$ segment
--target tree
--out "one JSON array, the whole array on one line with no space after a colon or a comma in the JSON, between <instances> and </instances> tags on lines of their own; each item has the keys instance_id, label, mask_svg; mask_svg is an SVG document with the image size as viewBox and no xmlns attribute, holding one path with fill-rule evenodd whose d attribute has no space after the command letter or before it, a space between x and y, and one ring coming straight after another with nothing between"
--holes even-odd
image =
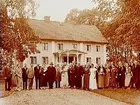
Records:
<instances>
[{"instance_id":1,"label":"tree","mask_svg":"<svg viewBox=\"0 0 140 105\"><path fill-rule=\"evenodd\" d=\"M73 13L73 11L70 12L67 16L65 22L73 23L73 21L77 24L81 24L96 25L101 31L107 40L108 40L109 44L107 48L109 52L109 55L110 59L116 61L120 60L131 61L129 60L134 58L132 51L139 52L140 52L140 28L140 0L123 0L125 1L119 0L92 0L94 4L98 5L91 10L85 10L78 12ZM78 13L77 14L79 15L72 15L74 14ZM69 18L72 16L73 16L73 18Z\"/></svg>"},{"instance_id":2,"label":"tree","mask_svg":"<svg viewBox=\"0 0 140 105\"><path fill-rule=\"evenodd\" d=\"M32 44L31 46L30 41L33 40L38 41L38 37L36 36L35 35L34 31L32 30L28 24L28 18L35 15L35 13L36 3L33 1L35 0L4 0L0 1L0 21L1 27L0 31L1 35L1 47L3 51L4 59L7 59L7 63L8 62L12 63L8 60L12 58L14 52L16 52L17 57L15 58L18 60L22 62L23 62L26 57L28 56L29 52L34 52L36 48L36 44Z\"/></svg>"},{"instance_id":3,"label":"tree","mask_svg":"<svg viewBox=\"0 0 140 105\"><path fill-rule=\"evenodd\" d=\"M132 53L133 51L138 52L140 52L140 37L139 33L140 25L139 26L140 20L140 14L139 12L140 8L140 4L139 0L127 0L123 2L124 4L124 6L122 8L122 12L117 17L112 20L112 22L105 27L104 28L102 31L104 35L108 40L109 38L110 46L111 44L110 49L114 49L114 50L116 53L113 53L118 56L118 54L115 54L118 53L123 57L128 58L125 60L130 61L130 59L133 59L133 55ZM138 60L140 59L137 56ZM114 45L114 48L113 47Z\"/></svg>"},{"instance_id":4,"label":"tree","mask_svg":"<svg viewBox=\"0 0 140 105\"><path fill-rule=\"evenodd\" d=\"M104 27L105 23L106 24L116 17L118 13L119 14L121 11L121 4L122 6L121 2L114 0L93 0L93 3L96 4L97 4L97 6L90 10L88 9L83 10L73 9L69 12L71 13L68 13L66 17L65 22L75 24L81 24L96 25L99 29L103 27Z\"/></svg>"}]
</instances>

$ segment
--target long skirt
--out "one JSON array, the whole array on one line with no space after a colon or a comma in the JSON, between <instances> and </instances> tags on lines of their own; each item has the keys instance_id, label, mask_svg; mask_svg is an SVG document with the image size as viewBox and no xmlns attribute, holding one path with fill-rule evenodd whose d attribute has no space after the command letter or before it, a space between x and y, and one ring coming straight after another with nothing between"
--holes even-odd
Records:
<instances>
[{"instance_id":1,"label":"long skirt","mask_svg":"<svg viewBox=\"0 0 140 105\"><path fill-rule=\"evenodd\" d=\"M110 74L111 73L106 73L105 78L105 82L104 80L105 84L105 88L109 87Z\"/></svg>"},{"instance_id":2,"label":"long skirt","mask_svg":"<svg viewBox=\"0 0 140 105\"><path fill-rule=\"evenodd\" d=\"M91 75L87 74L84 74L84 79L83 83L84 81L83 88L83 89L88 90L89 90L89 76Z\"/></svg>"},{"instance_id":3,"label":"long skirt","mask_svg":"<svg viewBox=\"0 0 140 105\"><path fill-rule=\"evenodd\" d=\"M100 88L104 88L104 82L105 80L104 75L99 74L98 77L98 87Z\"/></svg>"},{"instance_id":4,"label":"long skirt","mask_svg":"<svg viewBox=\"0 0 140 105\"><path fill-rule=\"evenodd\" d=\"M131 76L132 78L131 74L126 74L125 79L125 85L127 88L130 84Z\"/></svg>"},{"instance_id":5,"label":"long skirt","mask_svg":"<svg viewBox=\"0 0 140 105\"><path fill-rule=\"evenodd\" d=\"M66 72L62 73L61 77L62 79L60 83L61 87L67 87L68 85L68 74L69 73Z\"/></svg>"}]
</instances>

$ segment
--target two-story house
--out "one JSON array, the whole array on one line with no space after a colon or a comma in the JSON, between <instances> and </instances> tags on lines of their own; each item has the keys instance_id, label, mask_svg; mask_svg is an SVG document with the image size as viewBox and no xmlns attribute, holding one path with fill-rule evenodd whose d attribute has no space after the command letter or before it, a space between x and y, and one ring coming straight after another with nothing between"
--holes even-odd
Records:
<instances>
[{"instance_id":1,"label":"two-story house","mask_svg":"<svg viewBox=\"0 0 140 105\"><path fill-rule=\"evenodd\" d=\"M108 43L106 39L103 36L97 27L93 25L94 26L84 25L75 25L67 23L63 23L52 21L51 22L49 17L45 17L45 19L43 20L33 20L35 19L29 20L29 24L33 30L34 30L36 35L39 36L40 40L41 40L40 43L37 44L37 48L40 52L41 53L32 54L24 61L28 66L31 64L39 64L41 65L48 64L51 62L53 62L55 64L64 62L69 63L73 61L74 61L78 62L82 64L87 64L85 63L90 62L94 64L98 63L101 64L105 64L106 62L106 44Z\"/></svg>"}]
</instances>

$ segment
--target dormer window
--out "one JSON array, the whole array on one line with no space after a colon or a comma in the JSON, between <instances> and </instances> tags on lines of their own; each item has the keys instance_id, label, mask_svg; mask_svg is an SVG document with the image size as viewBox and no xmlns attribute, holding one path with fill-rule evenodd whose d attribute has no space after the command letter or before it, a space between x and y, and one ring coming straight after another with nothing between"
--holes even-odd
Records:
<instances>
[{"instance_id":1,"label":"dormer window","mask_svg":"<svg viewBox=\"0 0 140 105\"><path fill-rule=\"evenodd\" d=\"M77 49L77 44L72 44L72 48L75 49Z\"/></svg>"}]
</instances>

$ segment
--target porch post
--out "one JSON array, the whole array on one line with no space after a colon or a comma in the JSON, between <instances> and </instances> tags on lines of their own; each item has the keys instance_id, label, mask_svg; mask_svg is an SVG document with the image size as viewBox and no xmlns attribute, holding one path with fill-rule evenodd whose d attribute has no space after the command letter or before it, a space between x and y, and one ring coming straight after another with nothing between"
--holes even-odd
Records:
<instances>
[{"instance_id":1,"label":"porch post","mask_svg":"<svg viewBox=\"0 0 140 105\"><path fill-rule=\"evenodd\" d=\"M57 52L59 53L59 65L61 62L61 52Z\"/></svg>"},{"instance_id":2,"label":"porch post","mask_svg":"<svg viewBox=\"0 0 140 105\"><path fill-rule=\"evenodd\" d=\"M78 54L79 56L78 52L78 50L76 54L77 58L77 63L79 63L79 61Z\"/></svg>"},{"instance_id":3,"label":"porch post","mask_svg":"<svg viewBox=\"0 0 140 105\"><path fill-rule=\"evenodd\" d=\"M69 53L67 49L67 64L69 64Z\"/></svg>"}]
</instances>

